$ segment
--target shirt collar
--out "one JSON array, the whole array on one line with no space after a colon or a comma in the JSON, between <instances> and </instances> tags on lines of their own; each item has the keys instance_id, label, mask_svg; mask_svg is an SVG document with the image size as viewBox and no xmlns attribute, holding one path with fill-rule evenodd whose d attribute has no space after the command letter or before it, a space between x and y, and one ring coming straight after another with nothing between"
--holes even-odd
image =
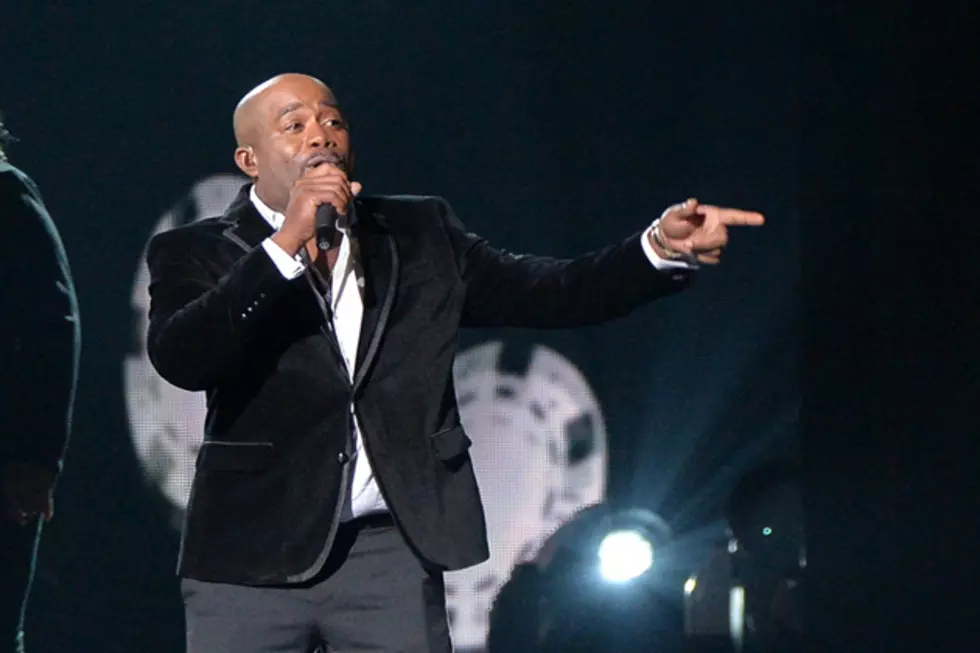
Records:
<instances>
[{"instance_id":1,"label":"shirt collar","mask_svg":"<svg viewBox=\"0 0 980 653\"><path fill-rule=\"evenodd\" d=\"M253 184L250 189L250 199L259 214L271 225L274 230L278 231L283 225L285 217L282 213L275 211L270 207L259 197Z\"/></svg>"}]
</instances>

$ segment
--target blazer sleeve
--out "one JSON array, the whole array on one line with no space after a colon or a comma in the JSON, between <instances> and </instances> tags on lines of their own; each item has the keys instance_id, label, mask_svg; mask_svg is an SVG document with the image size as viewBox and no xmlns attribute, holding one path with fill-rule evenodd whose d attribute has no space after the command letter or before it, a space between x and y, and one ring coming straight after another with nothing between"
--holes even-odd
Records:
<instances>
[{"instance_id":1,"label":"blazer sleeve","mask_svg":"<svg viewBox=\"0 0 980 653\"><path fill-rule=\"evenodd\" d=\"M59 472L70 435L80 353L80 326L77 300L66 253L61 238L35 186L27 177L16 173L4 173L1 178L2 216L6 232L0 247L0 273L3 314L0 350L0 408L3 433L0 437L0 458L30 462Z\"/></svg>"},{"instance_id":2,"label":"blazer sleeve","mask_svg":"<svg viewBox=\"0 0 980 653\"><path fill-rule=\"evenodd\" d=\"M645 303L678 292L689 284L691 274L676 270L657 271L643 250L640 231L620 243L574 258L557 258L529 255L519 255L495 249L482 238L466 231L448 203L440 198L434 198L437 208L450 241L459 272L465 287L465 300L461 324L465 327L497 327L564 328L598 324L624 316Z\"/></svg>"},{"instance_id":3,"label":"blazer sleeve","mask_svg":"<svg viewBox=\"0 0 980 653\"><path fill-rule=\"evenodd\" d=\"M275 301L289 285L263 247L257 247L236 261L225 274L218 276L198 258L212 239L212 235L197 233L191 228L161 233L151 239L147 249L147 261L150 274L150 299L147 352L153 366L162 377L175 386L191 391L209 390L242 363L248 348L261 333L261 325Z\"/></svg>"}]
</instances>

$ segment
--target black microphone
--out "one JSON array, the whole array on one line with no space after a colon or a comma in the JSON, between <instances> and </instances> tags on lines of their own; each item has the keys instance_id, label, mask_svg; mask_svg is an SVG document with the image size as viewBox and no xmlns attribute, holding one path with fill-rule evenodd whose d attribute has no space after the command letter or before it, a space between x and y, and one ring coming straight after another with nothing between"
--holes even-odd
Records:
<instances>
[{"instance_id":1,"label":"black microphone","mask_svg":"<svg viewBox=\"0 0 980 653\"><path fill-rule=\"evenodd\" d=\"M319 206L316 213L316 240L318 248L324 251L328 250L334 243L339 215L335 207L328 202ZM354 201L348 204L345 214L345 229L356 229L358 224Z\"/></svg>"},{"instance_id":2,"label":"black microphone","mask_svg":"<svg viewBox=\"0 0 980 653\"><path fill-rule=\"evenodd\" d=\"M336 230L336 225L338 218L338 213L335 207L329 203L324 203L318 207L316 214L316 223L317 245L320 250L325 251L331 247L334 241Z\"/></svg>"}]
</instances>

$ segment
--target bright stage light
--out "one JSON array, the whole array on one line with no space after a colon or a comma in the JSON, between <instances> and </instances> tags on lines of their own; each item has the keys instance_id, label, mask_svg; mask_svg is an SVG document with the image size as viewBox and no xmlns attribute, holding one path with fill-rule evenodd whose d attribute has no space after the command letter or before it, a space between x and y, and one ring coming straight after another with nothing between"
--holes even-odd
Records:
<instances>
[{"instance_id":1,"label":"bright stage light","mask_svg":"<svg viewBox=\"0 0 980 653\"><path fill-rule=\"evenodd\" d=\"M687 579L684 585L684 592L685 596L690 596L696 590L697 586L697 576L692 576Z\"/></svg>"},{"instance_id":2,"label":"bright stage light","mask_svg":"<svg viewBox=\"0 0 980 653\"><path fill-rule=\"evenodd\" d=\"M644 574L652 567L654 560L654 549L653 544L647 536L636 530L619 530L608 533L599 544L598 555L600 562L600 573L605 580L616 583L629 581Z\"/></svg>"},{"instance_id":3,"label":"bright stage light","mask_svg":"<svg viewBox=\"0 0 980 653\"><path fill-rule=\"evenodd\" d=\"M598 504L578 512L543 543L534 559L518 568L500 592L492 612L488 648L493 653L537 652L641 653L678 650L683 636L683 585L692 570L683 547L678 548L667 522L648 510Z\"/></svg>"}]
</instances>

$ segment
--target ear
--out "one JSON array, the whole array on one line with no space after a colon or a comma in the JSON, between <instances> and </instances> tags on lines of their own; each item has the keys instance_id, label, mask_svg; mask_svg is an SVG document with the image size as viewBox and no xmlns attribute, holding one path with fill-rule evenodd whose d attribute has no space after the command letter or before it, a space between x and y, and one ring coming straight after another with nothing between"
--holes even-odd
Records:
<instances>
[{"instance_id":1,"label":"ear","mask_svg":"<svg viewBox=\"0 0 980 653\"><path fill-rule=\"evenodd\" d=\"M258 168L256 158L252 146L241 146L236 149L234 157L237 167L250 178L255 179L258 177Z\"/></svg>"}]
</instances>

